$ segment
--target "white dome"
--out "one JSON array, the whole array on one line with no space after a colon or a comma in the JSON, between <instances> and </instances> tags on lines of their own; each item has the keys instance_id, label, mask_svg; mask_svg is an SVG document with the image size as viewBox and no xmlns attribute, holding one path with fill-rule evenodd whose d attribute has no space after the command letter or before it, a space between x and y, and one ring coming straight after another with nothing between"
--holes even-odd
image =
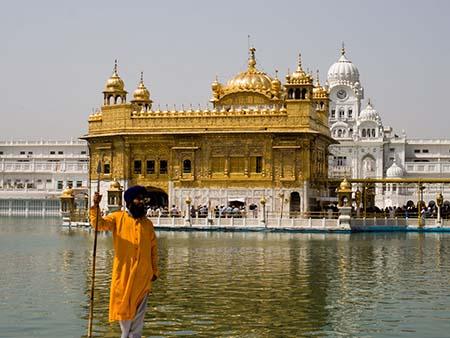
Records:
<instances>
[{"instance_id":1,"label":"white dome","mask_svg":"<svg viewBox=\"0 0 450 338\"><path fill-rule=\"evenodd\" d=\"M361 112L358 118L359 121L365 121L370 120L379 122L380 121L380 117L378 113L373 107L369 101L365 109L361 111Z\"/></svg>"},{"instance_id":2,"label":"white dome","mask_svg":"<svg viewBox=\"0 0 450 338\"><path fill-rule=\"evenodd\" d=\"M386 176L389 178L399 178L403 176L403 169L396 164L395 161L394 161L392 165L387 169Z\"/></svg>"},{"instance_id":3,"label":"white dome","mask_svg":"<svg viewBox=\"0 0 450 338\"><path fill-rule=\"evenodd\" d=\"M331 66L328 71L327 79L330 87L337 85L349 85L353 87L357 82L360 87L359 80L359 72L357 68L351 61L346 58L344 47L341 51L341 56L338 61Z\"/></svg>"}]
</instances>

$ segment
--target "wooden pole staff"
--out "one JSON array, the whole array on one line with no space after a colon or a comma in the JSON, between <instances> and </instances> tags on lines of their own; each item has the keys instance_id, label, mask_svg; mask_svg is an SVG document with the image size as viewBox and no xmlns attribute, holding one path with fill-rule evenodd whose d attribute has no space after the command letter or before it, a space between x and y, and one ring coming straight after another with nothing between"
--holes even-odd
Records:
<instances>
[{"instance_id":1,"label":"wooden pole staff","mask_svg":"<svg viewBox=\"0 0 450 338\"><path fill-rule=\"evenodd\" d=\"M94 309L94 291L95 281L96 259L97 240L98 226L98 220L100 216L99 207L98 205L96 212L95 230L94 239L93 253L92 258L92 271L90 299L90 306L88 326L88 332L87 337L90 338L92 337L93 311ZM100 192L100 183L101 163L99 160L97 168L97 189L96 191L98 195Z\"/></svg>"}]
</instances>

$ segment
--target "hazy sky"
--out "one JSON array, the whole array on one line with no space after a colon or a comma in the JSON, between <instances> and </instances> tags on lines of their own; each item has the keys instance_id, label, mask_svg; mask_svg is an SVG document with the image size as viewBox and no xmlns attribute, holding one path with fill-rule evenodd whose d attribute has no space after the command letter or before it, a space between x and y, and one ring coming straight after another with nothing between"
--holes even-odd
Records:
<instances>
[{"instance_id":1,"label":"hazy sky","mask_svg":"<svg viewBox=\"0 0 450 338\"><path fill-rule=\"evenodd\" d=\"M298 52L302 52L304 68L319 69L323 84L329 66L338 59L341 42L345 42L348 58L358 67L365 92L364 107L369 97L381 115L384 125L389 125L399 132L404 128L409 138L450 138L450 110L447 102L450 74L450 1L412 1L407 0L347 1L280 1L138 1L54 0L3 1L0 16L1 55L0 60L0 139L64 139L75 138L86 133L88 114L102 103L102 92L105 82L111 74L115 57L119 60L119 71L130 97L138 82L140 71L144 71L144 79L156 106L206 105L211 96L210 86L216 75L222 83L247 67L247 35L251 34L251 43L256 49L257 67L272 75L277 68L283 81L288 68L295 70Z\"/></svg>"}]
</instances>

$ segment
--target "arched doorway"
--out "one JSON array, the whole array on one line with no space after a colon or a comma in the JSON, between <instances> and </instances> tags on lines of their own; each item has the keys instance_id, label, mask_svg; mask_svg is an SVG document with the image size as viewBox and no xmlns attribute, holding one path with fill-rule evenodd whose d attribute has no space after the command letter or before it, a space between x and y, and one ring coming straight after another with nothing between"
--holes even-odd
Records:
<instances>
[{"instance_id":1,"label":"arched doorway","mask_svg":"<svg viewBox=\"0 0 450 338\"><path fill-rule=\"evenodd\" d=\"M152 208L167 207L168 205L168 197L167 193L163 190L159 188L155 187L151 187L147 186L146 188L147 190L147 194L149 199L148 206Z\"/></svg>"},{"instance_id":2,"label":"arched doorway","mask_svg":"<svg viewBox=\"0 0 450 338\"><path fill-rule=\"evenodd\" d=\"M375 177L376 171L376 162L374 158L370 155L366 155L362 160L362 174L363 178L368 178Z\"/></svg>"},{"instance_id":3,"label":"arched doorway","mask_svg":"<svg viewBox=\"0 0 450 338\"><path fill-rule=\"evenodd\" d=\"M298 217L300 214L301 209L300 206L301 199L300 198L300 194L297 192L292 192L290 195L290 217Z\"/></svg>"}]
</instances>

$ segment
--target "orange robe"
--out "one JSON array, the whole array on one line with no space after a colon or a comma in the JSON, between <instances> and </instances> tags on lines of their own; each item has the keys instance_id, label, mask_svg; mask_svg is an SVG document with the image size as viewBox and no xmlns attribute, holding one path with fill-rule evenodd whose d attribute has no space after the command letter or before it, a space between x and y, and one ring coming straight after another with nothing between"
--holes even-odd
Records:
<instances>
[{"instance_id":1,"label":"orange robe","mask_svg":"<svg viewBox=\"0 0 450 338\"><path fill-rule=\"evenodd\" d=\"M125 211L118 211L98 219L98 231L112 231L114 247L114 257L112 277L111 282L109 316L109 321L122 320L133 320L138 306L145 296L151 289L151 280L154 275L159 276L157 264L158 259L157 252L157 243L153 225L151 221L147 218L135 219ZM95 227L96 217L97 211L95 207L90 208L90 218L92 227Z\"/></svg>"}]
</instances>

